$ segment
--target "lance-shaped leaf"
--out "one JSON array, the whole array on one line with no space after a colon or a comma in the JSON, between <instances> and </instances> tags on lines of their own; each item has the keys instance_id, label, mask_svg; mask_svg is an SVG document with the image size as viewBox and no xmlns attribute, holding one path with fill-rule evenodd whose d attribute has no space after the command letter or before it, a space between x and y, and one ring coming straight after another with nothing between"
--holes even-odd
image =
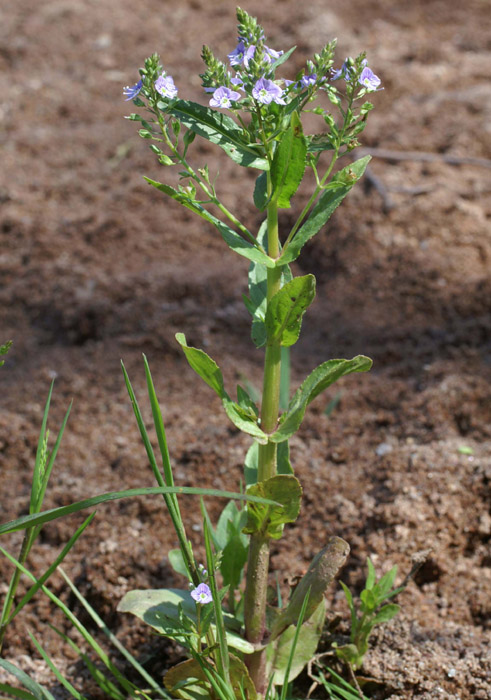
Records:
<instances>
[{"instance_id":1,"label":"lance-shaped leaf","mask_svg":"<svg viewBox=\"0 0 491 700\"><path fill-rule=\"evenodd\" d=\"M148 590L133 590L125 594L116 609L120 612L128 612L142 620L161 633L169 627L169 618L177 625L180 621L180 608L184 612L185 616L196 621L196 606L189 591L176 589L150 589ZM225 611L223 614L226 631L227 641L230 646L246 654L254 652L254 647L234 631L238 626L234 617Z\"/></svg>"},{"instance_id":2,"label":"lance-shaped leaf","mask_svg":"<svg viewBox=\"0 0 491 700\"><path fill-rule=\"evenodd\" d=\"M173 116L192 131L222 148L230 158L240 165L264 170L268 170L268 161L258 153L257 148L245 140L243 129L232 119L226 115L194 102L182 100L178 100L165 107L165 111Z\"/></svg>"},{"instance_id":3,"label":"lance-shaped leaf","mask_svg":"<svg viewBox=\"0 0 491 700\"><path fill-rule=\"evenodd\" d=\"M298 516L300 509L302 490L298 479L291 475L277 475L271 478L253 485L247 489L247 493L273 500L282 505L278 506L255 507L259 504L254 504L247 508L247 522L243 531L247 534L261 533L261 535L275 539L279 539L282 534L284 524L295 521Z\"/></svg>"},{"instance_id":4,"label":"lance-shaped leaf","mask_svg":"<svg viewBox=\"0 0 491 700\"><path fill-rule=\"evenodd\" d=\"M367 156L346 167L334 176L331 184L339 184L339 187L326 189L317 202L306 221L297 232L289 244L285 248L276 264L280 265L291 262L297 259L303 246L322 228L353 186L362 176L371 157Z\"/></svg>"},{"instance_id":5,"label":"lance-shaped leaf","mask_svg":"<svg viewBox=\"0 0 491 700\"><path fill-rule=\"evenodd\" d=\"M148 183L160 191L166 194L199 216L215 226L219 231L226 244L235 252L252 261L265 265L272 268L276 265L275 261L267 255L258 247L244 238L230 227L209 212L198 202L185 192L179 191L168 185L155 181L147 177L143 177Z\"/></svg>"},{"instance_id":6,"label":"lance-shaped leaf","mask_svg":"<svg viewBox=\"0 0 491 700\"><path fill-rule=\"evenodd\" d=\"M253 195L253 200L256 208L263 212L268 203L267 184L267 172L262 172L257 178L255 184Z\"/></svg>"},{"instance_id":7,"label":"lance-shaped leaf","mask_svg":"<svg viewBox=\"0 0 491 700\"><path fill-rule=\"evenodd\" d=\"M261 429L258 424L256 415L248 408L244 408L230 398L224 387L224 382L222 372L214 360L202 350L187 345L185 335L181 333L177 333L176 338L183 350L187 360L192 369L212 388L222 401L226 413L230 420L242 431L251 435L262 444L267 443L267 436Z\"/></svg>"},{"instance_id":8,"label":"lance-shaped leaf","mask_svg":"<svg viewBox=\"0 0 491 700\"><path fill-rule=\"evenodd\" d=\"M338 537L330 537L326 546L314 558L307 572L297 585L286 608L277 617L272 627L270 639L274 640L288 627L297 622L305 597L309 593L307 607L304 617L305 622L312 616L321 602L328 587L345 563L350 550L349 545L342 539Z\"/></svg>"},{"instance_id":9,"label":"lance-shaped leaf","mask_svg":"<svg viewBox=\"0 0 491 700\"><path fill-rule=\"evenodd\" d=\"M265 321L268 343L278 342L285 347L293 345L298 339L300 333L302 316L315 297L315 278L312 274L294 278L272 297L268 305Z\"/></svg>"},{"instance_id":10,"label":"lance-shaped leaf","mask_svg":"<svg viewBox=\"0 0 491 700\"><path fill-rule=\"evenodd\" d=\"M288 667L296 630L295 625L291 625L276 639L270 642L266 647L267 669L267 677L272 679L273 685L282 685L286 682L290 682L296 678L314 656L322 633L326 614L326 604L323 598L314 613L301 625L288 678L285 680L285 674Z\"/></svg>"},{"instance_id":11,"label":"lance-shaped leaf","mask_svg":"<svg viewBox=\"0 0 491 700\"><path fill-rule=\"evenodd\" d=\"M306 165L307 143L303 131L301 122L297 112L292 113L289 129L285 131L281 140L277 146L274 155L271 170L271 180L273 188L272 199L277 202L278 208L290 208L290 200L297 190L304 174Z\"/></svg>"},{"instance_id":12,"label":"lance-shaped leaf","mask_svg":"<svg viewBox=\"0 0 491 700\"><path fill-rule=\"evenodd\" d=\"M372 365L372 360L366 356L360 355L350 360L338 359L330 360L317 367L307 378L297 390L291 400L288 409L281 417L279 428L268 438L274 442L281 442L292 436L298 429L303 419L306 408L318 395L341 377L352 373L368 371Z\"/></svg>"}]
</instances>

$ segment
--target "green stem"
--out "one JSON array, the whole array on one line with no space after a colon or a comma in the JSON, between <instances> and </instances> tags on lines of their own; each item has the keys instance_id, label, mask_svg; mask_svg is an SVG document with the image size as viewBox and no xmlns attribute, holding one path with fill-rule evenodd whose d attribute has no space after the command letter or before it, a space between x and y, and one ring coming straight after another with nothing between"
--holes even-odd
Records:
<instances>
[{"instance_id":1,"label":"green stem","mask_svg":"<svg viewBox=\"0 0 491 700\"><path fill-rule=\"evenodd\" d=\"M267 587L268 579L270 538L259 532L251 536L246 583L244 614L246 637L252 644L260 644L263 640L265 629ZM272 433L277 425L279 414L280 379L281 369L281 345L277 342L272 342L267 345L265 354L263 388L261 414L261 426L265 433ZM270 442L259 446L258 465L258 483L275 476L277 467L277 452L275 443ZM280 254L280 247L278 231L278 214L276 202L271 201L267 209L267 221L268 255L273 258L278 258ZM265 653L263 649L247 656L248 670L259 694L266 690ZM267 269L267 303L281 289L281 268ZM268 198L271 194L272 186L268 172Z\"/></svg>"}]
</instances>

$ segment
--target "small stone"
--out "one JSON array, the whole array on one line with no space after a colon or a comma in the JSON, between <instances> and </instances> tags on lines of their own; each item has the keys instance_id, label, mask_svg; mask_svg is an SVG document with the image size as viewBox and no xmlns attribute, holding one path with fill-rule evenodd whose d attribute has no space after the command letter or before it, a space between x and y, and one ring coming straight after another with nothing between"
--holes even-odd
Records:
<instances>
[{"instance_id":1,"label":"small stone","mask_svg":"<svg viewBox=\"0 0 491 700\"><path fill-rule=\"evenodd\" d=\"M389 443L381 443L376 447L375 452L377 456L383 456L391 452L392 452L393 448Z\"/></svg>"}]
</instances>

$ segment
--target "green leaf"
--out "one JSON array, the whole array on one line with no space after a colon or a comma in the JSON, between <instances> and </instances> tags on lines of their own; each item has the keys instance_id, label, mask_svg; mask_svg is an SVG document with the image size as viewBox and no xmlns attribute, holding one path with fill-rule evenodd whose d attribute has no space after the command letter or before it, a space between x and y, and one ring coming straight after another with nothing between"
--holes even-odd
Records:
<instances>
[{"instance_id":1,"label":"green leaf","mask_svg":"<svg viewBox=\"0 0 491 700\"><path fill-rule=\"evenodd\" d=\"M4 344L0 345L0 356L5 355L6 355L12 345L12 341L8 341ZM0 361L0 368L3 364L4 366L5 361Z\"/></svg>"},{"instance_id":2,"label":"green leaf","mask_svg":"<svg viewBox=\"0 0 491 700\"><path fill-rule=\"evenodd\" d=\"M230 499L249 501L275 506L278 504L273 500L265 499L252 495L224 491L213 489L207 489L192 487L145 487L115 492L110 492L68 505L56 508L39 513L23 516L0 526L0 535L6 534L45 523L76 512L110 501L144 495L153 495L167 493L223 497Z\"/></svg>"},{"instance_id":3,"label":"green leaf","mask_svg":"<svg viewBox=\"0 0 491 700\"><path fill-rule=\"evenodd\" d=\"M178 547L169 551L167 556L170 564L173 570L177 573L183 575L187 579L189 579L188 571L181 551Z\"/></svg>"},{"instance_id":4,"label":"green leaf","mask_svg":"<svg viewBox=\"0 0 491 700\"><path fill-rule=\"evenodd\" d=\"M0 659L0 667L12 675L33 695L29 697L33 697L37 700L54 700L53 695L46 689L41 686L23 671L7 660ZM25 697L27 696L20 693L16 697Z\"/></svg>"},{"instance_id":5,"label":"green leaf","mask_svg":"<svg viewBox=\"0 0 491 700\"><path fill-rule=\"evenodd\" d=\"M274 343L278 342L283 346L287 347L293 345L298 339L300 333L302 317L308 307L315 298L315 276L309 275L294 278L270 299L266 313L265 321L268 343Z\"/></svg>"},{"instance_id":6,"label":"green leaf","mask_svg":"<svg viewBox=\"0 0 491 700\"><path fill-rule=\"evenodd\" d=\"M229 398L224 388L223 376L221 371L215 361L210 358L204 351L187 345L184 333L177 333L175 337L178 342L181 346L188 362L191 367L215 392L221 398Z\"/></svg>"},{"instance_id":7,"label":"green leaf","mask_svg":"<svg viewBox=\"0 0 491 700\"><path fill-rule=\"evenodd\" d=\"M369 370L373 364L369 357L359 355L350 360L338 359L330 360L317 367L307 378L297 390L291 400L287 411L281 416L280 425L277 431L268 437L272 442L281 442L287 439L297 431L303 419L306 408L319 394L341 377L356 372L364 372Z\"/></svg>"},{"instance_id":8,"label":"green leaf","mask_svg":"<svg viewBox=\"0 0 491 700\"><path fill-rule=\"evenodd\" d=\"M277 638L268 644L266 648L267 668L267 677L273 676L273 685L282 685L290 682L298 676L315 654L322 632L326 614L326 604L323 598L309 619L302 624L299 631L297 643L287 679L285 675L289 662L296 629L296 625L291 625Z\"/></svg>"},{"instance_id":9,"label":"green leaf","mask_svg":"<svg viewBox=\"0 0 491 700\"><path fill-rule=\"evenodd\" d=\"M363 604L363 612L373 612L377 606L378 602L373 590L368 589L364 589L360 594L360 599Z\"/></svg>"},{"instance_id":10,"label":"green leaf","mask_svg":"<svg viewBox=\"0 0 491 700\"><path fill-rule=\"evenodd\" d=\"M301 227L291 241L285 248L277 263L279 265L290 263L297 259L303 246L321 229L357 181L363 175L371 156L367 156L346 167L334 176L333 181L343 183L338 188L325 190L312 210L308 219Z\"/></svg>"},{"instance_id":11,"label":"green leaf","mask_svg":"<svg viewBox=\"0 0 491 700\"><path fill-rule=\"evenodd\" d=\"M159 632L162 631L163 621L168 617L178 622L179 618L178 608L180 604L185 615L196 622L196 606L188 590L170 589L150 590L134 590L127 593L120 602L118 606L118 611L131 613L148 624ZM255 647L233 631L236 627L235 617L225 612L223 614L228 645L244 653L253 653Z\"/></svg>"},{"instance_id":12,"label":"green leaf","mask_svg":"<svg viewBox=\"0 0 491 700\"><path fill-rule=\"evenodd\" d=\"M210 685L215 681L215 692L218 693L220 689L220 678L211 671L204 660L198 657L186 660L170 668L164 676L165 687L171 692L173 697L181 698L183 700L203 700L211 698ZM213 694L213 697L228 698L247 698L247 700L256 700L257 694L247 668L242 660L231 654L230 659L230 682L231 688L227 688L228 694Z\"/></svg>"},{"instance_id":13,"label":"green leaf","mask_svg":"<svg viewBox=\"0 0 491 700\"><path fill-rule=\"evenodd\" d=\"M251 445L246 455L244 463L244 476L246 487L257 483L258 464L259 443L255 440Z\"/></svg>"},{"instance_id":14,"label":"green leaf","mask_svg":"<svg viewBox=\"0 0 491 700\"><path fill-rule=\"evenodd\" d=\"M393 586L397 575L398 566L394 566L378 581L374 588L374 593L377 598L379 602L383 601Z\"/></svg>"},{"instance_id":15,"label":"green leaf","mask_svg":"<svg viewBox=\"0 0 491 700\"><path fill-rule=\"evenodd\" d=\"M253 194L253 198L254 204L259 211L264 211L266 207L268 202L267 185L267 172L263 172L256 178L255 186Z\"/></svg>"},{"instance_id":16,"label":"green leaf","mask_svg":"<svg viewBox=\"0 0 491 700\"><path fill-rule=\"evenodd\" d=\"M243 570L248 558L249 549L248 544L244 544L242 539L244 536L241 532L230 538L222 552L222 556L220 564L220 570L222 574L224 586L229 585L232 589L236 589L239 585L242 578Z\"/></svg>"},{"instance_id":17,"label":"green leaf","mask_svg":"<svg viewBox=\"0 0 491 700\"><path fill-rule=\"evenodd\" d=\"M188 346L184 334L177 333L176 338L182 348L191 367L217 394L221 399L226 413L229 418L239 430L248 433L264 444L267 440L267 436L261 429L258 424L256 415L243 408L237 403L232 401L224 388L223 376L218 366L204 351Z\"/></svg>"},{"instance_id":18,"label":"green leaf","mask_svg":"<svg viewBox=\"0 0 491 700\"><path fill-rule=\"evenodd\" d=\"M262 444L266 444L268 437L259 426L256 417L251 415L249 412L242 409L239 405L228 398L224 398L222 402L227 415L234 425L240 430L252 436Z\"/></svg>"},{"instance_id":19,"label":"green leaf","mask_svg":"<svg viewBox=\"0 0 491 700\"><path fill-rule=\"evenodd\" d=\"M221 513L213 536L215 545L220 550L224 549L230 538L230 533L234 534L239 534L242 528L242 522L244 511L239 509L234 501L230 501L224 508ZM245 545L248 541L247 536L243 536L243 542Z\"/></svg>"},{"instance_id":20,"label":"green leaf","mask_svg":"<svg viewBox=\"0 0 491 700\"><path fill-rule=\"evenodd\" d=\"M307 141L303 133L302 125L297 112L292 112L290 126L283 134L282 138L275 151L271 168L271 178L273 189L272 200L276 201L279 208L291 208L290 199L296 192L305 172L307 148Z\"/></svg>"},{"instance_id":21,"label":"green leaf","mask_svg":"<svg viewBox=\"0 0 491 700\"><path fill-rule=\"evenodd\" d=\"M380 609L375 616L371 622L372 626L374 626L378 624L387 622L394 618L400 610L400 606L396 604L387 604Z\"/></svg>"},{"instance_id":22,"label":"green leaf","mask_svg":"<svg viewBox=\"0 0 491 700\"><path fill-rule=\"evenodd\" d=\"M226 244L236 253L248 259L272 268L276 266L276 262L262 251L208 211L191 196L150 178L144 177L147 182L154 187L172 198L199 216L215 226L219 231Z\"/></svg>"},{"instance_id":23,"label":"green leaf","mask_svg":"<svg viewBox=\"0 0 491 700\"><path fill-rule=\"evenodd\" d=\"M370 558L367 558L367 562L368 572L366 580L365 587L367 589L372 589L375 583L376 578L376 574L374 566Z\"/></svg>"},{"instance_id":24,"label":"green leaf","mask_svg":"<svg viewBox=\"0 0 491 700\"><path fill-rule=\"evenodd\" d=\"M166 112L177 118L183 124L197 134L222 148L230 158L240 165L247 167L252 167L264 170L268 170L268 161L258 153L257 149L247 142L244 137L244 131L233 119L226 115L194 102L182 100L174 101L166 108Z\"/></svg>"},{"instance_id":25,"label":"green leaf","mask_svg":"<svg viewBox=\"0 0 491 700\"><path fill-rule=\"evenodd\" d=\"M260 533L265 536L277 539L281 537L284 524L294 522L298 516L300 509L302 490L299 482L293 475L277 475L271 478L248 487L247 493L274 500L282 505L272 507L253 504L247 508L247 522L243 531L248 534Z\"/></svg>"}]
</instances>

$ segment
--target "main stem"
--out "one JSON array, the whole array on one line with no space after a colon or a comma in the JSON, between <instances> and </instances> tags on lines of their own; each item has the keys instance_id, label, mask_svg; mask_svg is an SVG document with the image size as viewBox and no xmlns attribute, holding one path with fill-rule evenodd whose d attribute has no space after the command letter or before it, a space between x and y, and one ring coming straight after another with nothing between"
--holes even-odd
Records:
<instances>
[{"instance_id":1,"label":"main stem","mask_svg":"<svg viewBox=\"0 0 491 700\"><path fill-rule=\"evenodd\" d=\"M251 536L246 584L244 613L246 637L252 644L261 644L264 638L269 560L270 538L259 532ZM261 413L261 428L266 433L273 433L277 424L279 413L280 380L281 364L281 345L277 342L267 343L265 356ZM276 475L277 450L275 442L270 442L259 446L258 465L258 483ZM278 214L276 202L271 202L267 209L267 221L268 255L273 258L279 258L280 248L278 230ZM266 689L265 651L261 650L247 656L249 671L258 693L263 694ZM267 303L281 289L281 268L267 268ZM271 193L271 184L268 172L268 197Z\"/></svg>"}]
</instances>

